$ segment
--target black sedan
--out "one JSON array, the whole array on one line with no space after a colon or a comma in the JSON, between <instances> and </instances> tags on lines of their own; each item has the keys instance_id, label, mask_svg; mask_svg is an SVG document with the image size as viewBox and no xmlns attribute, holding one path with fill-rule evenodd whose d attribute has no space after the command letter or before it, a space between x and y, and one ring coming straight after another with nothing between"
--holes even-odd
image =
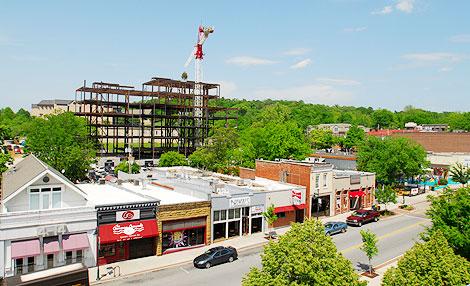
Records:
<instances>
[{"instance_id":1,"label":"black sedan","mask_svg":"<svg viewBox=\"0 0 470 286\"><path fill-rule=\"evenodd\" d=\"M220 247L215 247L208 250L203 254L197 257L193 261L193 263L196 268L209 268L212 266L228 262L233 262L238 256L236 249L232 247L228 247L218 246Z\"/></svg>"}]
</instances>

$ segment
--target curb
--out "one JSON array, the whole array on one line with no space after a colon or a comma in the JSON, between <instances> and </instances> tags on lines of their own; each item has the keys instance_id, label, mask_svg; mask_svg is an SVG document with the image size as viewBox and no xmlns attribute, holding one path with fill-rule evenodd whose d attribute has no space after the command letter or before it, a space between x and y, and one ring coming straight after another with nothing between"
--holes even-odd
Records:
<instances>
[{"instance_id":1,"label":"curb","mask_svg":"<svg viewBox=\"0 0 470 286\"><path fill-rule=\"evenodd\" d=\"M128 278L148 273L156 272L167 269L185 265L189 264L193 261L192 260L192 259L188 260L155 268L136 272L131 273L123 275L117 277L113 277L102 280L91 281L89 285L99 285L106 284L106 283ZM268 244L270 242L268 241L264 241L259 243L258 243L240 248L238 250L239 253L248 251Z\"/></svg>"},{"instance_id":2,"label":"curb","mask_svg":"<svg viewBox=\"0 0 470 286\"><path fill-rule=\"evenodd\" d=\"M373 266L374 269L379 269L384 267L388 265L393 263L398 260L403 256L403 255L404 254L400 255L384 262L376 266Z\"/></svg>"}]
</instances>

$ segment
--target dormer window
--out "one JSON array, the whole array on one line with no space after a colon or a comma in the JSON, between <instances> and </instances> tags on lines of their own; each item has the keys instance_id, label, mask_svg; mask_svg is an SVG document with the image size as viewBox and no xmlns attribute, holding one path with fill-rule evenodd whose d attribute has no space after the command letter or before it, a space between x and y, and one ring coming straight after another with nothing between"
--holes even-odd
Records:
<instances>
[{"instance_id":1,"label":"dormer window","mask_svg":"<svg viewBox=\"0 0 470 286\"><path fill-rule=\"evenodd\" d=\"M39 210L55 208L61 208L62 187L56 186L58 187L51 187L34 187L30 188L29 193L29 202L30 210Z\"/></svg>"}]
</instances>

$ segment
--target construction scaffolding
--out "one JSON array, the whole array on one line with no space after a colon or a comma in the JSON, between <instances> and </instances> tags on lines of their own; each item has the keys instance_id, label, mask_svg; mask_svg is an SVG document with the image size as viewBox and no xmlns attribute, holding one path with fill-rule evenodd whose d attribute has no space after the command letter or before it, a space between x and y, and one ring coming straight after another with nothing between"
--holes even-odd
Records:
<instances>
[{"instance_id":1,"label":"construction scaffolding","mask_svg":"<svg viewBox=\"0 0 470 286\"><path fill-rule=\"evenodd\" d=\"M176 151L188 156L204 143L209 134L210 127L214 125L216 121L224 120L225 126L229 125L230 121L236 124L238 117L238 109L234 108L215 107L215 100L220 97L220 88L219 84L197 83L190 81L180 81L163 78L153 78L149 82L142 83L142 90L136 90L131 86L100 82L94 82L90 88L84 85L76 90L75 99L75 115L86 118L90 135L101 147L100 156L114 156L125 157L131 154L137 159L156 159L163 153L170 151ZM199 84L202 88L202 105L195 105L195 89Z\"/></svg>"}]
</instances>

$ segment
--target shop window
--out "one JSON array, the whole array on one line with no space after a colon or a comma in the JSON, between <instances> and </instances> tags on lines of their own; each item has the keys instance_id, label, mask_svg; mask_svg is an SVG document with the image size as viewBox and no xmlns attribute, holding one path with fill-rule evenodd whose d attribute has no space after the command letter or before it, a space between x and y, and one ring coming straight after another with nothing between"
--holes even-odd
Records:
<instances>
[{"instance_id":1,"label":"shop window","mask_svg":"<svg viewBox=\"0 0 470 286\"><path fill-rule=\"evenodd\" d=\"M229 209L228 212L228 218L230 219L234 219L235 215L235 210L233 209Z\"/></svg>"},{"instance_id":2,"label":"shop window","mask_svg":"<svg viewBox=\"0 0 470 286\"><path fill-rule=\"evenodd\" d=\"M213 225L213 239L216 240L221 238L225 238L226 236L226 223L218 223Z\"/></svg>"},{"instance_id":3,"label":"shop window","mask_svg":"<svg viewBox=\"0 0 470 286\"><path fill-rule=\"evenodd\" d=\"M223 221L227 219L227 211L225 210L221 210L220 213L220 220L221 220Z\"/></svg>"},{"instance_id":4,"label":"shop window","mask_svg":"<svg viewBox=\"0 0 470 286\"><path fill-rule=\"evenodd\" d=\"M215 221L219 221L220 219L220 211L214 211L214 216L213 220Z\"/></svg>"},{"instance_id":5,"label":"shop window","mask_svg":"<svg viewBox=\"0 0 470 286\"><path fill-rule=\"evenodd\" d=\"M251 232L252 234L257 232L261 232L262 230L262 218L260 217L256 218L252 218L251 221Z\"/></svg>"},{"instance_id":6,"label":"shop window","mask_svg":"<svg viewBox=\"0 0 470 286\"><path fill-rule=\"evenodd\" d=\"M15 259L15 274L18 275L22 274L23 272L23 258L17 258L19 259Z\"/></svg>"},{"instance_id":7,"label":"shop window","mask_svg":"<svg viewBox=\"0 0 470 286\"><path fill-rule=\"evenodd\" d=\"M100 248L99 255L100 257L115 256L115 244L110 244L108 245L101 245Z\"/></svg>"},{"instance_id":8,"label":"shop window","mask_svg":"<svg viewBox=\"0 0 470 286\"><path fill-rule=\"evenodd\" d=\"M278 218L285 218L286 217L286 213L284 212L280 212L276 214Z\"/></svg>"},{"instance_id":9,"label":"shop window","mask_svg":"<svg viewBox=\"0 0 470 286\"><path fill-rule=\"evenodd\" d=\"M83 261L83 250L77 250L76 253L76 262L79 263Z\"/></svg>"},{"instance_id":10,"label":"shop window","mask_svg":"<svg viewBox=\"0 0 470 286\"><path fill-rule=\"evenodd\" d=\"M240 234L240 221L232 221L228 223L228 236L230 237L239 236Z\"/></svg>"},{"instance_id":11,"label":"shop window","mask_svg":"<svg viewBox=\"0 0 470 286\"><path fill-rule=\"evenodd\" d=\"M69 251L65 253L65 260L66 264L72 264L72 251Z\"/></svg>"},{"instance_id":12,"label":"shop window","mask_svg":"<svg viewBox=\"0 0 470 286\"><path fill-rule=\"evenodd\" d=\"M245 207L244 209L243 207L243 216L246 217L244 216L249 216L249 207Z\"/></svg>"},{"instance_id":13,"label":"shop window","mask_svg":"<svg viewBox=\"0 0 470 286\"><path fill-rule=\"evenodd\" d=\"M48 254L47 257L47 268L53 268L54 266L54 254Z\"/></svg>"},{"instance_id":14,"label":"shop window","mask_svg":"<svg viewBox=\"0 0 470 286\"><path fill-rule=\"evenodd\" d=\"M28 257L27 261L28 273L33 272L34 272L35 262L35 258L33 257Z\"/></svg>"},{"instance_id":15,"label":"shop window","mask_svg":"<svg viewBox=\"0 0 470 286\"><path fill-rule=\"evenodd\" d=\"M235 218L240 218L241 216L240 217L241 213L241 209L239 208L237 209L235 209Z\"/></svg>"}]
</instances>

